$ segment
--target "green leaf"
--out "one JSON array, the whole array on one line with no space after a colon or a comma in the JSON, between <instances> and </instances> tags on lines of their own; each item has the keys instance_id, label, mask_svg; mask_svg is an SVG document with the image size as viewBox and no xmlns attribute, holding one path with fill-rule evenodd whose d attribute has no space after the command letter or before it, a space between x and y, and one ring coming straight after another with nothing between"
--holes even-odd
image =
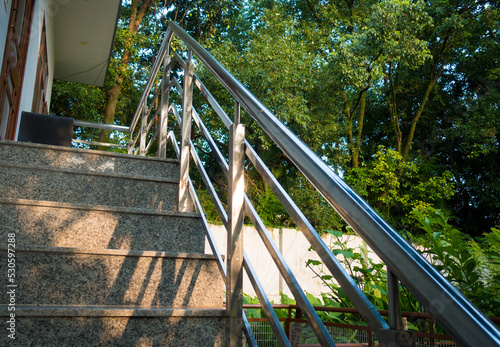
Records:
<instances>
[{"instance_id":1,"label":"green leaf","mask_svg":"<svg viewBox=\"0 0 500 347\"><path fill-rule=\"evenodd\" d=\"M314 266L321 265L322 263L322 262L317 260L309 259L308 259L306 264L309 265L316 265Z\"/></svg>"},{"instance_id":2,"label":"green leaf","mask_svg":"<svg viewBox=\"0 0 500 347\"><path fill-rule=\"evenodd\" d=\"M332 253L335 255L341 254L342 255L346 258L352 258L354 257L354 253L350 251L344 250L332 250Z\"/></svg>"},{"instance_id":3,"label":"green leaf","mask_svg":"<svg viewBox=\"0 0 500 347\"><path fill-rule=\"evenodd\" d=\"M334 236L338 237L342 237L343 233L340 231L338 231L326 230L326 232Z\"/></svg>"}]
</instances>

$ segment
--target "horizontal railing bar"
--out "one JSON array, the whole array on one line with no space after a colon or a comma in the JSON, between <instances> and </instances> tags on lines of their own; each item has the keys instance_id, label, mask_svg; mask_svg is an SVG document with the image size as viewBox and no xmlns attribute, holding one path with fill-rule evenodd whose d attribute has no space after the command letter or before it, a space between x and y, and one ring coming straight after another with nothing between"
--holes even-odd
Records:
<instances>
[{"instance_id":1,"label":"horizontal railing bar","mask_svg":"<svg viewBox=\"0 0 500 347\"><path fill-rule=\"evenodd\" d=\"M349 324L338 323L328 322L324 322L322 323L326 326L333 327L339 327L347 329L352 329L366 331L373 331L368 326ZM304 319L288 318L279 318L280 323L281 322L298 323L304 324L308 324L308 321ZM250 317L249 322L267 322L267 318L251 318ZM444 336L448 336L446 335L441 335Z\"/></svg>"},{"instance_id":2,"label":"horizontal railing bar","mask_svg":"<svg viewBox=\"0 0 500 347\"><path fill-rule=\"evenodd\" d=\"M155 81L165 56L169 44L172 37L173 32L171 28L168 28L166 32L159 50L157 54L147 82L144 90L142 94L137 108L130 126L130 131L131 133L137 124L141 112L144 104L147 100L154 82Z\"/></svg>"},{"instance_id":3,"label":"horizontal railing bar","mask_svg":"<svg viewBox=\"0 0 500 347\"><path fill-rule=\"evenodd\" d=\"M195 123L202 132L202 134L210 148L214 153L215 151L215 158L217 162L218 162L220 166L225 168L228 167L227 164L223 158L223 156L219 149L216 145L208 130L204 124L201 120L197 112L193 109L193 118L195 122Z\"/></svg>"},{"instance_id":4,"label":"horizontal railing bar","mask_svg":"<svg viewBox=\"0 0 500 347\"><path fill-rule=\"evenodd\" d=\"M224 262L216 244L214 237L209 227L208 222L204 213L203 212L200 201L195 193L195 190L193 185L191 179L189 179L190 188L193 192L194 202L196 207L200 213L207 235L208 242L213 253L216 256L219 270L225 282L226 275L226 271L224 266ZM178 159L180 152L174 133L172 131L169 134L175 152Z\"/></svg>"},{"instance_id":5,"label":"horizontal railing bar","mask_svg":"<svg viewBox=\"0 0 500 347\"><path fill-rule=\"evenodd\" d=\"M208 192L210 196L224 225L227 231L228 225L228 217L226 211L225 211L219 198L218 197L205 169L204 168L199 157L194 145L191 140L190 146L191 144L191 151L195 164L197 167L204 182ZM172 109L175 117L180 125L180 117L175 108L173 106Z\"/></svg>"},{"instance_id":6,"label":"horizontal railing bar","mask_svg":"<svg viewBox=\"0 0 500 347\"><path fill-rule=\"evenodd\" d=\"M245 87L177 24L170 22L169 26L207 68L235 98L282 150L305 176L337 211L348 224L354 229L386 264L391 268L398 278L439 321L454 338L464 344L472 345L477 344L488 346L500 345L500 333L493 324L460 293L370 206L348 186L308 147L304 144L283 124Z\"/></svg>"},{"instance_id":7,"label":"horizontal railing bar","mask_svg":"<svg viewBox=\"0 0 500 347\"><path fill-rule=\"evenodd\" d=\"M262 304L261 308L263 309L268 321L272 328L276 338L280 346L291 346L287 336L283 329L275 312L266 294L264 289L255 273L255 271L250 262L249 258L244 251L244 264L245 271L259 299Z\"/></svg>"},{"instance_id":8,"label":"horizontal railing bar","mask_svg":"<svg viewBox=\"0 0 500 347\"><path fill-rule=\"evenodd\" d=\"M227 231L228 223L228 217L226 212L223 207L221 202L216 193L212 183L208 176L208 175L201 162L193 143L191 141L191 152L193 156L193 159L196 165L209 194L220 217Z\"/></svg>"},{"instance_id":9,"label":"horizontal railing bar","mask_svg":"<svg viewBox=\"0 0 500 347\"><path fill-rule=\"evenodd\" d=\"M182 99L183 89L184 88L182 88L177 80L178 79L173 78L174 84L178 92L181 96Z\"/></svg>"},{"instance_id":10,"label":"horizontal railing bar","mask_svg":"<svg viewBox=\"0 0 500 347\"><path fill-rule=\"evenodd\" d=\"M124 132L130 132L129 127L116 125L112 124L107 124L97 123L85 121L78 120L74 120L74 126L95 128L109 130Z\"/></svg>"},{"instance_id":11,"label":"horizontal railing bar","mask_svg":"<svg viewBox=\"0 0 500 347\"><path fill-rule=\"evenodd\" d=\"M185 62L182 58L178 53L179 52L174 52L173 54L173 58L181 65L182 69L185 69Z\"/></svg>"},{"instance_id":12,"label":"horizontal railing bar","mask_svg":"<svg viewBox=\"0 0 500 347\"><path fill-rule=\"evenodd\" d=\"M133 139L131 146L130 144L130 148L134 148L140 136L140 132L138 132L138 133L134 140ZM132 131L130 136L133 136L133 132Z\"/></svg>"},{"instance_id":13,"label":"horizontal railing bar","mask_svg":"<svg viewBox=\"0 0 500 347\"><path fill-rule=\"evenodd\" d=\"M277 317L271 306L263 288L255 274L255 272L250 262L248 257L245 252L244 257L244 267L252 285L259 298L259 301L263 303L263 309L266 314L279 342L281 346L288 346L290 345L286 336L280 324L277 324ZM222 205L204 168L201 164L201 162L195 149L194 145L191 140L191 152L195 163L209 192L212 200L226 229L228 228L228 221L227 214L222 207Z\"/></svg>"},{"instance_id":14,"label":"horizontal railing bar","mask_svg":"<svg viewBox=\"0 0 500 347\"><path fill-rule=\"evenodd\" d=\"M212 234L198 198L197 197L194 187L190 178L189 179L189 187L192 194L193 199L202 217L209 242L209 244L214 254L218 258L219 269L225 281L226 275L226 270L224 267L222 258L215 243L214 238ZM247 338L247 342L253 347L258 347L257 343L250 326L246 313L243 313L243 322L244 328L243 330ZM180 151L174 134L170 131L169 136L171 137L175 152L179 159Z\"/></svg>"},{"instance_id":15,"label":"horizontal railing bar","mask_svg":"<svg viewBox=\"0 0 500 347\"><path fill-rule=\"evenodd\" d=\"M326 322L322 322L326 326L357 330L372 331L369 326L342 323ZM412 330L417 337L432 338L436 339L453 341L452 337L446 334L442 334ZM354 308L342 308L318 306L312 306L318 311L349 313L360 313ZM287 309L289 310L298 308L298 305L280 304L272 304L272 310L281 309ZM305 319L289 318L277 318L281 322L299 323L306 324L309 322ZM263 305L259 304L243 304L243 310L254 309L263 309ZM250 318L248 322L268 322L268 318ZM416 313L420 315L426 315L420 319L430 319L434 318L430 314L424 313ZM408 317L414 317L415 312L405 312ZM380 314L387 315L389 311L378 310ZM492 322L494 318L500 318L498 317L489 317Z\"/></svg>"},{"instance_id":16,"label":"horizontal railing bar","mask_svg":"<svg viewBox=\"0 0 500 347\"><path fill-rule=\"evenodd\" d=\"M154 124L155 120L155 117L153 116L147 126L146 130L146 134L148 134Z\"/></svg>"},{"instance_id":17,"label":"horizontal railing bar","mask_svg":"<svg viewBox=\"0 0 500 347\"><path fill-rule=\"evenodd\" d=\"M198 88L218 115L228 129L229 129L232 124L232 122L220 105L209 91L205 86L199 77L195 73L194 75L195 83ZM181 65L181 66L185 66L185 63L180 56L176 53L175 57Z\"/></svg>"},{"instance_id":18,"label":"horizontal railing bar","mask_svg":"<svg viewBox=\"0 0 500 347\"><path fill-rule=\"evenodd\" d=\"M301 308L317 338L323 346L336 346L322 323L319 317L306 296L285 260L277 248L265 226L258 215L245 193L245 209L259 235L276 265L278 268L294 297L297 303Z\"/></svg>"},{"instance_id":19,"label":"horizontal railing bar","mask_svg":"<svg viewBox=\"0 0 500 347\"><path fill-rule=\"evenodd\" d=\"M415 337L420 337L430 339L442 340L449 341L454 341L452 337L446 334L442 334L425 332L411 330L415 335ZM370 327L366 326L350 324L339 323L329 322L323 322L324 325L328 327L334 327L348 329L353 330L372 331ZM279 318L279 321L282 322L296 323L307 324L307 320L303 319L287 318ZM268 322L267 318L249 318L249 322Z\"/></svg>"},{"instance_id":20,"label":"horizontal railing bar","mask_svg":"<svg viewBox=\"0 0 500 347\"><path fill-rule=\"evenodd\" d=\"M253 208L248 198L245 193L245 208L253 223L260 235L278 268L287 282L287 284L294 295L297 302L300 302L304 311L312 326L319 340L329 345L334 345L333 340L324 334L326 331L323 325L321 326L319 318L314 310L310 310L312 307L290 269L272 241L271 241L266 229L259 217ZM228 165L226 161L221 158L217 158L217 161L222 164L222 167L227 177ZM210 147L214 146L212 136L207 132L208 137L204 139L210 144ZM215 156L217 157L221 157L222 155L217 149ZM199 118L200 125L204 126L201 120ZM180 116L176 115L177 119L180 120ZM197 112L193 108L193 114Z\"/></svg>"},{"instance_id":21,"label":"horizontal railing bar","mask_svg":"<svg viewBox=\"0 0 500 347\"><path fill-rule=\"evenodd\" d=\"M360 313L374 331L381 329L388 329L389 327L385 320L378 313L376 309L356 284L353 278L347 272L340 262L333 254L314 228L288 194L279 183L252 147L247 144L246 149L246 154L257 170L283 206L297 226L302 232L315 251L328 269L341 286L349 298L358 309Z\"/></svg>"},{"instance_id":22,"label":"horizontal railing bar","mask_svg":"<svg viewBox=\"0 0 500 347\"><path fill-rule=\"evenodd\" d=\"M122 145L110 143L100 142L92 141L80 140L76 139L72 139L72 142L86 144L96 146L111 147L122 148L126 149L127 147L126 145Z\"/></svg>"},{"instance_id":23,"label":"horizontal railing bar","mask_svg":"<svg viewBox=\"0 0 500 347\"><path fill-rule=\"evenodd\" d=\"M245 139L246 150L246 154L252 162L263 178L282 204L327 267L337 280L356 307L359 307L361 313L367 322L374 331L381 329L388 329L389 327L385 321L377 312L375 308L359 288L351 277L328 248L322 239L287 193L278 182L261 159ZM231 120L201 81L197 76L195 81L197 85L224 123L228 128L233 124ZM193 117L197 125L202 131L203 135L206 139L211 137L208 131L193 108ZM214 142L206 140L213 151L219 151ZM220 162L223 155L219 154L214 157L223 168L225 163ZM183 63L182 59L177 55L179 62Z\"/></svg>"},{"instance_id":24,"label":"horizontal railing bar","mask_svg":"<svg viewBox=\"0 0 500 347\"><path fill-rule=\"evenodd\" d=\"M160 129L160 127L158 126L154 134L147 145L145 149L145 153L149 153L148 152L153 142L157 139Z\"/></svg>"}]
</instances>

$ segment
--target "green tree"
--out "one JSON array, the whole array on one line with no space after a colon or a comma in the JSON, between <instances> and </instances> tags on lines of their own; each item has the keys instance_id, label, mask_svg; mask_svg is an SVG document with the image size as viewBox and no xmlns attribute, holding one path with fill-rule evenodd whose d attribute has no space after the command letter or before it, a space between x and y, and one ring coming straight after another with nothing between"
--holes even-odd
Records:
<instances>
[{"instance_id":1,"label":"green tree","mask_svg":"<svg viewBox=\"0 0 500 347\"><path fill-rule=\"evenodd\" d=\"M110 124L129 125L138 103L143 87L147 80L149 72L170 19L175 21L192 34L202 39L213 34L217 26L224 22L226 16L230 15L237 7L237 2L233 0L199 1L146 0L124 0L122 4L115 39L105 86L101 88L55 82L53 96L54 101L51 107L51 113L59 115L70 115L65 109L70 99L78 98L78 113L71 111L71 115L79 119L91 120L95 122ZM87 135L102 142L109 141L110 131L103 131L99 134ZM80 97L84 95L94 96L90 98ZM100 92L99 101L95 100ZM75 94L69 93L71 89Z\"/></svg>"},{"instance_id":2,"label":"green tree","mask_svg":"<svg viewBox=\"0 0 500 347\"><path fill-rule=\"evenodd\" d=\"M494 226L500 215L498 200L498 170L492 170L498 157L496 129L498 125L498 4L490 2L460 1L434 2L389 0L337 1L254 1L247 4L229 26L217 32L222 41L212 43L211 52L291 129L338 173L348 180L367 186L357 178L363 171L376 169L380 145L398 152L401 169L395 163L384 176L393 178L394 183L369 188L369 199L380 211L383 203L386 212L396 212L388 217L401 227L415 203L411 194L404 199L385 199L394 193L393 185L409 186L417 182L432 182L418 185L420 191L412 190L426 203L458 213L460 220L465 220L470 206L480 215L480 206L487 207L487 226ZM263 156L284 187L301 186L296 170L255 124L244 118L247 125L249 142ZM232 112L232 100L210 77L202 74L209 88L226 107L228 114ZM457 194L451 201L452 192L435 192L436 185L450 187L454 184ZM414 174L408 175L404 168L411 168ZM484 177L479 178L479 173L485 169Z\"/></svg>"}]
</instances>

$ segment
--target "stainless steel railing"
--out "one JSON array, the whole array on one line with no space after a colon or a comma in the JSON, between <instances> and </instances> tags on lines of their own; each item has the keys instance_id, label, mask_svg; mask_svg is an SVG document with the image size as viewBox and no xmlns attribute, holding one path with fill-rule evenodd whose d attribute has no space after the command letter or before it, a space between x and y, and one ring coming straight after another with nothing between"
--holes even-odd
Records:
<instances>
[{"instance_id":1,"label":"stainless steel railing","mask_svg":"<svg viewBox=\"0 0 500 347\"><path fill-rule=\"evenodd\" d=\"M219 257L221 272L227 280L228 292L228 307L231 317L229 323L233 332L230 340L236 344L239 329L244 328L248 339L252 340L248 325L237 321L246 322L237 297L230 293L241 291L240 278L244 267L268 315L275 333L282 345L289 345L253 269L240 248L239 240L242 226L241 211L243 207L257 229L263 241L322 345L335 345L271 238L248 198L242 194L237 177L241 177L243 151L253 164L358 309L372 330L378 333L380 343L393 343L402 334L400 320L398 282L406 286L457 342L464 345L500 346L500 334L493 324L469 302L430 264L364 201L333 172L315 153L304 144L271 113L263 104L178 25L171 22L163 41L144 92L130 127L129 153L146 154L153 140L158 140L158 156L165 157L166 147L168 114L173 113L181 127L181 147L179 151L181 172L179 207L181 211L190 190L193 199L197 201L189 179L189 162L192 157L201 174L210 195L228 232L227 268L223 262L212 238L208 235L213 252ZM193 71L192 55L200 61L234 97L237 111L241 106L261 127L352 228L356 231L388 266L389 324L382 318L328 249L312 226L254 151L242 137L243 128L240 124L239 112L235 112L234 124ZM190 135L192 118L200 130L230 182L229 213L225 211L196 153ZM229 162L223 157L202 121L192 106L192 97L194 85L198 88L232 134L231 148ZM188 58L185 62L178 54L169 55L168 45L174 33L188 47ZM184 71L183 87L177 80L170 80L170 72L174 63L178 63ZM169 103L169 92L174 86L182 98L182 108ZM152 94L161 95L161 100L150 121L151 108L147 104ZM152 93L153 84L163 64L162 86ZM151 124L158 124L151 137ZM134 136L140 118L141 127ZM176 111L182 109L182 118ZM172 132L169 139L175 139Z\"/></svg>"},{"instance_id":2,"label":"stainless steel railing","mask_svg":"<svg viewBox=\"0 0 500 347\"><path fill-rule=\"evenodd\" d=\"M92 128L129 133L129 127L122 126L110 124L104 124L78 120L74 120L74 127L79 127ZM112 143L75 139L73 137L72 142L77 143L93 146L112 147L116 148L127 149L128 146Z\"/></svg>"}]
</instances>

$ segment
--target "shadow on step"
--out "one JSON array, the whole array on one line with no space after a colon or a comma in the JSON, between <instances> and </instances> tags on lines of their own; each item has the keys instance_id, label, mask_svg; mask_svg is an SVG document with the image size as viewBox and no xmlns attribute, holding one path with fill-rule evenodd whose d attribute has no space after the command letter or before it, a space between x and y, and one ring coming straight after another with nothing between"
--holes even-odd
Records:
<instances>
[{"instance_id":1,"label":"shadow on step","mask_svg":"<svg viewBox=\"0 0 500 347\"><path fill-rule=\"evenodd\" d=\"M204 247L204 235L200 219L168 214L132 213L110 209L94 209L82 208L69 204L3 199L0 203L0 223L4 237L9 233L16 232L16 280L19 287L16 305L79 305L83 308L98 305L109 307L131 305L149 309L164 307L222 307L223 283L214 258L201 254ZM223 345L224 317L174 317L137 315L133 312L130 316L81 316L77 313L67 316L49 316L45 313L38 316L25 316L18 314L18 341L25 345L47 345L57 340L57 345L125 345L130 346L151 345L191 346ZM6 273L6 265L2 262L0 266L1 273ZM2 305L7 304L7 297L2 295Z\"/></svg>"}]
</instances>

